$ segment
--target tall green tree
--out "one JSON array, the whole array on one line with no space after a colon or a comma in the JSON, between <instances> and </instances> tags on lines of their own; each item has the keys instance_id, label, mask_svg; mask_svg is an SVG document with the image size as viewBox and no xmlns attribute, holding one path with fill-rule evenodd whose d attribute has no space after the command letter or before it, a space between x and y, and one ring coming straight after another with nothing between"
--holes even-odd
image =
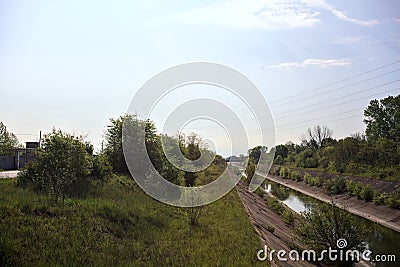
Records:
<instances>
[{"instance_id":1,"label":"tall green tree","mask_svg":"<svg viewBox=\"0 0 400 267\"><path fill-rule=\"evenodd\" d=\"M383 99L379 100L374 100L370 101L369 106L364 110L364 114L365 118L364 121L366 124L366 134L369 140L373 141L379 138L383 138L395 141L396 142L400 142L400 94L396 96L389 96Z\"/></svg>"},{"instance_id":2,"label":"tall green tree","mask_svg":"<svg viewBox=\"0 0 400 267\"><path fill-rule=\"evenodd\" d=\"M17 137L12 133L8 131L6 126L0 120L0 153L7 153L9 149L14 148L19 146L19 143Z\"/></svg>"},{"instance_id":3,"label":"tall green tree","mask_svg":"<svg viewBox=\"0 0 400 267\"><path fill-rule=\"evenodd\" d=\"M106 147L104 152L108 159L114 171L114 172L128 174L128 168L125 161L123 152L122 143L122 128L124 120L126 119L128 115L124 115L116 119L110 118L110 125L107 126L107 131L105 135L106 143Z\"/></svg>"}]
</instances>

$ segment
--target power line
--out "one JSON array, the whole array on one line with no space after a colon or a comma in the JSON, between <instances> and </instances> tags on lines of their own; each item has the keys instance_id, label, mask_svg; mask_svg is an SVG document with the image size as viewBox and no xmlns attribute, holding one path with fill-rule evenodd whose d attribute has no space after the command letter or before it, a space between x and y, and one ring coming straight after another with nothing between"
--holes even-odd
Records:
<instances>
[{"instance_id":1,"label":"power line","mask_svg":"<svg viewBox=\"0 0 400 267\"><path fill-rule=\"evenodd\" d=\"M351 112L363 110L362 108L357 108L359 109L355 109L348 111L337 113L325 116L316 118L303 121L289 124L281 125L277 125L276 128L285 128L285 127L294 125L301 124L305 122L315 121L316 120L323 119L340 115L348 113L352 113Z\"/></svg>"},{"instance_id":2,"label":"power line","mask_svg":"<svg viewBox=\"0 0 400 267\"><path fill-rule=\"evenodd\" d=\"M375 76L371 78L362 80L354 83L350 84L337 88L330 89L330 90L315 94L312 95L307 97L300 98L296 98L296 100L291 101L276 105L271 105L272 107L276 107L286 105L292 103L297 102L300 100L308 99L311 98L325 94L330 92L335 91L342 89L359 84L378 78L382 77L386 75L391 74L395 72L400 70L400 68L380 75Z\"/></svg>"},{"instance_id":3,"label":"power line","mask_svg":"<svg viewBox=\"0 0 400 267\"><path fill-rule=\"evenodd\" d=\"M357 115L350 116L348 117L340 118L332 120L321 122L317 123L319 124L323 124L331 122L340 121L352 118L358 117L361 115L359 114ZM296 127L283 129L275 128L278 130L282 130L286 131L288 130L301 128L308 127L313 125L315 124L307 124L305 125L300 126Z\"/></svg>"},{"instance_id":4,"label":"power line","mask_svg":"<svg viewBox=\"0 0 400 267\"><path fill-rule=\"evenodd\" d=\"M283 98L273 101L270 102L271 104L293 98L306 93L310 93L330 86L338 84L342 82L350 80L364 75L370 73L387 67L398 63L400 62L400 60L396 60L396 61L370 70L353 76L334 82L318 87L314 89L304 91L301 93L297 94L287 97Z\"/></svg>"},{"instance_id":5,"label":"power line","mask_svg":"<svg viewBox=\"0 0 400 267\"><path fill-rule=\"evenodd\" d=\"M311 110L295 114L296 115L301 115L325 109L332 107L336 107L342 105L353 102L363 99L374 97L382 94L387 93L398 90L400 90L400 88L396 88L394 89L393 89L381 92L371 95L355 99L328 106L326 106ZM325 116L307 120L291 124L284 125L275 127L278 129L282 129L290 125L295 125L307 122L321 119L331 117L348 113L364 109L362 108L357 108L359 109L355 109L348 111L337 113ZM189 128L185 128L186 130L189 129L194 129L192 130L201 129L215 129L215 127L201 127L197 128L195 127L191 127ZM245 125L251 124L249 123L243 123L245 122L249 122L254 123L258 121L254 120L254 119L250 121L248 120L240 121ZM279 119L292 116L294 115L287 115L285 116L278 117L275 119ZM301 127L289 128L286 130L300 128L305 126L299 126ZM259 130L254 130L256 131L251 131L248 133L253 132L258 132L259 134ZM351 117L355 117L357 116L353 116Z\"/></svg>"},{"instance_id":6,"label":"power line","mask_svg":"<svg viewBox=\"0 0 400 267\"><path fill-rule=\"evenodd\" d=\"M339 97L321 102L303 107L298 108L283 112L277 113L278 115L282 114L286 114L309 107L315 106L331 102L336 100L345 98L349 96L357 94L371 90L381 87L398 82L400 81L400 80L396 80L391 82L390 82L376 86L362 90L360 90L356 92ZM381 93L384 93L389 92L397 89L386 91ZM281 116L280 118L282 118Z\"/></svg>"}]
</instances>

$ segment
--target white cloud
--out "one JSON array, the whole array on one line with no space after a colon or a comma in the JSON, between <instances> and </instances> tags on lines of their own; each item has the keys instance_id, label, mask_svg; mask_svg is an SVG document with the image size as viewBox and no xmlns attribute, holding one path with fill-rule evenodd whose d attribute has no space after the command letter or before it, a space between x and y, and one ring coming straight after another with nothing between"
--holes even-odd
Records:
<instances>
[{"instance_id":1,"label":"white cloud","mask_svg":"<svg viewBox=\"0 0 400 267\"><path fill-rule=\"evenodd\" d=\"M271 65L269 66L270 68L283 69L295 69L309 67L326 68L331 67L346 66L350 66L352 63L350 59L313 59L309 58L311 59L305 59L304 61L300 62L288 62L275 65Z\"/></svg>"},{"instance_id":2,"label":"white cloud","mask_svg":"<svg viewBox=\"0 0 400 267\"><path fill-rule=\"evenodd\" d=\"M371 26L379 24L379 21L374 19L372 20L363 20L349 17L342 11L337 9L332 5L323 0L303 0L305 4L306 3L311 6L319 8L328 10L338 18L342 20L346 21L360 25L367 26Z\"/></svg>"},{"instance_id":3,"label":"white cloud","mask_svg":"<svg viewBox=\"0 0 400 267\"><path fill-rule=\"evenodd\" d=\"M245 29L252 28L268 30L277 30L290 28L307 27L313 26L321 20L317 17L321 14L316 9L321 9L328 10L338 18L342 20L360 25L369 26L378 24L379 20L363 20L349 17L342 11L337 9L332 5L322 0L261 0L257 1L241 0L224 0L226 1L190 10L184 13L178 14L176 18L187 23L219 25Z\"/></svg>"},{"instance_id":4,"label":"white cloud","mask_svg":"<svg viewBox=\"0 0 400 267\"><path fill-rule=\"evenodd\" d=\"M267 0L259 1L237 0L235 1L230 1L194 9L178 16L178 19L187 22L199 24L214 24L228 26L238 28L253 28L271 30L276 30L288 28L305 27L309 27L315 25L319 20L317 17L320 12L312 11L310 7L299 0Z\"/></svg>"},{"instance_id":5,"label":"white cloud","mask_svg":"<svg viewBox=\"0 0 400 267\"><path fill-rule=\"evenodd\" d=\"M334 9L330 11L339 18L346 21L361 25L366 26L371 26L379 24L379 21L377 20L362 20L348 17L344 12Z\"/></svg>"},{"instance_id":6,"label":"white cloud","mask_svg":"<svg viewBox=\"0 0 400 267\"><path fill-rule=\"evenodd\" d=\"M364 36L347 36L349 37L345 37L335 40L331 41L336 44L353 44L361 42L366 40L366 37Z\"/></svg>"}]
</instances>

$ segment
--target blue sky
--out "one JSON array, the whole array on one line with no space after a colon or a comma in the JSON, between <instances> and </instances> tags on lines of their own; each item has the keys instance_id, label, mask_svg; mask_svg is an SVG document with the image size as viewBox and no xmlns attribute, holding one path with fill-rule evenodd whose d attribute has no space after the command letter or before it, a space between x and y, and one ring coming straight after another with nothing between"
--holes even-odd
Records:
<instances>
[{"instance_id":1,"label":"blue sky","mask_svg":"<svg viewBox=\"0 0 400 267\"><path fill-rule=\"evenodd\" d=\"M38 1L0 0L0 119L15 134L38 134L39 130L49 132L53 126L71 132L83 134L98 148L110 117L116 117L126 112L131 99L144 82L160 71L181 63L203 61L225 64L245 74L258 86L270 105L276 123L276 143L282 143L291 140L296 143L309 125L325 124L332 129L337 139L364 130L362 111L371 99L397 93L400 62L330 86L321 87L397 61L400 57L400 3L396 1L340 1L296 0L246 1L242 0L220 1ZM175 96L176 102L168 102L154 117L159 128L162 120L159 116L180 101L209 93L220 99L230 99L209 89L192 89ZM197 130L204 135L215 135L218 131L209 126L207 130ZM18 135L20 141L35 140L38 136ZM219 147L219 153L228 154L224 147ZM249 142L253 145L258 143L255 137ZM225 100L235 106L235 100Z\"/></svg>"}]
</instances>

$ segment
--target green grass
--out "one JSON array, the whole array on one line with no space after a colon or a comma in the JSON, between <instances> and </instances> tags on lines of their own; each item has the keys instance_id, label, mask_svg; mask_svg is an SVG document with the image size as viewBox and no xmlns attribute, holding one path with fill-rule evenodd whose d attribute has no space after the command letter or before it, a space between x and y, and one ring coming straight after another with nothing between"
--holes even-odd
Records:
<instances>
[{"instance_id":1,"label":"green grass","mask_svg":"<svg viewBox=\"0 0 400 267\"><path fill-rule=\"evenodd\" d=\"M15 179L4 179L0 181L0 265L37 266L171 266L231 266L266 265L257 261L256 253L262 247L235 191L233 190L223 198L205 207L204 212L197 226L190 226L183 209L165 205L149 197L129 178L115 176L105 185L96 185L87 199L67 199L64 206L51 204L46 197L35 195L30 191L15 187Z\"/></svg>"}]
</instances>

